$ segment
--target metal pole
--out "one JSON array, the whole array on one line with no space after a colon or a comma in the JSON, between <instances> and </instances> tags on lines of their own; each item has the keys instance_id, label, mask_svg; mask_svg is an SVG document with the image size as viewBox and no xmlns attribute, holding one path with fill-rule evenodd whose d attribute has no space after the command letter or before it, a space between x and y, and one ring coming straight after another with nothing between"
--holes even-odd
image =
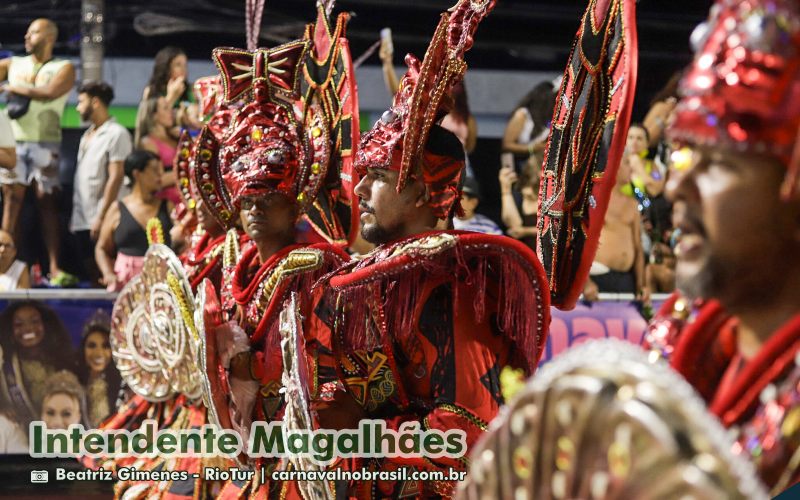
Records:
<instances>
[{"instance_id":1,"label":"metal pole","mask_svg":"<svg viewBox=\"0 0 800 500\"><path fill-rule=\"evenodd\" d=\"M103 80L103 63L105 39L103 29L105 5L105 0L82 0L81 19L81 78L83 82L94 80Z\"/></svg>"}]
</instances>

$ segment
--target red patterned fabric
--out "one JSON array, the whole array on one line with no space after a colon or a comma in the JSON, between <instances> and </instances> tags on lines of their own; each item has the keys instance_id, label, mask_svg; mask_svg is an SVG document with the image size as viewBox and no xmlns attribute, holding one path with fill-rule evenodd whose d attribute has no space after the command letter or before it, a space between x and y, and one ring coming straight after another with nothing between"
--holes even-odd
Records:
<instances>
[{"instance_id":1,"label":"red patterned fabric","mask_svg":"<svg viewBox=\"0 0 800 500\"><path fill-rule=\"evenodd\" d=\"M636 87L638 55L635 0L592 0L587 6L581 22L556 100L551 129L545 148L539 206L537 251L549 279L553 305L564 310L572 309L581 294L595 256L611 191L615 186L616 173L624 151Z\"/></svg>"},{"instance_id":2,"label":"red patterned fabric","mask_svg":"<svg viewBox=\"0 0 800 500\"><path fill-rule=\"evenodd\" d=\"M332 310L333 348L340 380L370 418L379 418L396 430L403 422L419 422L423 429L463 429L470 448L503 404L499 380L500 371L507 365L532 373L542 352L549 323L549 299L541 267L530 249L509 238L451 231L425 233L379 247L362 260L349 265L323 280L318 288L328 288L327 307ZM412 494L421 497L453 495L453 481L421 483L376 481L354 484L356 498L381 498ZM379 470L392 470L402 467L423 470L465 469L464 460L413 458L363 459L359 465Z\"/></svg>"},{"instance_id":3,"label":"red patterned fabric","mask_svg":"<svg viewBox=\"0 0 800 500\"><path fill-rule=\"evenodd\" d=\"M762 346L756 356L739 366L741 359L736 346L738 320L725 312L717 302L698 304L680 323L673 323L675 328L667 341L658 333L670 319L684 315L683 306L674 307L682 298L676 295L668 301L650 326L646 346L659 352L672 352L668 357L670 364L692 384L709 404L709 410L721 419L723 425L736 431L737 441L733 451L748 456L754 463L762 479L776 495L799 480L800 468L792 458L800 446L800 315L795 316L774 332Z\"/></svg>"}]
</instances>

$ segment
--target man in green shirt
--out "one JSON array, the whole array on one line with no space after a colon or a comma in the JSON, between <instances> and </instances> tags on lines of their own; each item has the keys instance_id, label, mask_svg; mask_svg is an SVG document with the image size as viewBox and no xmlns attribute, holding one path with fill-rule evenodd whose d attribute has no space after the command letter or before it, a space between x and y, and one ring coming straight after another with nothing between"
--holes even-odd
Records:
<instances>
[{"instance_id":1,"label":"man in green shirt","mask_svg":"<svg viewBox=\"0 0 800 500\"><path fill-rule=\"evenodd\" d=\"M61 119L68 95L75 82L75 69L68 60L53 59L52 51L58 35L56 24L47 19L37 19L31 23L25 36L25 48L28 55L0 60L0 81L7 79L9 83L0 90L30 98L30 106L25 114L12 121L12 127L17 144L17 163L15 169L0 171L4 207L2 229L16 235L17 221L27 186L34 185L41 219L44 240L47 247L51 280L57 283L63 279L58 260L60 227L57 209L56 195L59 188L58 171L58 158L61 141Z\"/></svg>"}]
</instances>

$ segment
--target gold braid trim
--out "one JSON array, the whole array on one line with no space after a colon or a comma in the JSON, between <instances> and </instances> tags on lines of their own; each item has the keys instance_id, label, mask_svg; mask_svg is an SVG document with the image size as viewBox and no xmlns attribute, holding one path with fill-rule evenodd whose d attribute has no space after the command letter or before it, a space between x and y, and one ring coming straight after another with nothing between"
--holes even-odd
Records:
<instances>
[{"instance_id":1,"label":"gold braid trim","mask_svg":"<svg viewBox=\"0 0 800 500\"><path fill-rule=\"evenodd\" d=\"M259 302L260 307L266 307L270 302L275 291L282 280L291 276L319 269L323 263L323 256L321 251L314 249L299 249L291 252L278 264L270 275L268 279L263 282L262 289L263 292Z\"/></svg>"},{"instance_id":2,"label":"gold braid trim","mask_svg":"<svg viewBox=\"0 0 800 500\"><path fill-rule=\"evenodd\" d=\"M241 252L239 242L239 238L236 228L228 230L224 244L223 255L223 265L226 267L231 267L235 266L239 259Z\"/></svg>"},{"instance_id":3,"label":"gold braid trim","mask_svg":"<svg viewBox=\"0 0 800 500\"><path fill-rule=\"evenodd\" d=\"M452 403L447 403L436 406L435 409L443 410L457 415L468 420L474 425L484 431L488 429L488 424L480 418L468 410ZM427 416L423 421L424 428L430 428Z\"/></svg>"},{"instance_id":4,"label":"gold braid trim","mask_svg":"<svg viewBox=\"0 0 800 500\"><path fill-rule=\"evenodd\" d=\"M179 306L182 318L184 323L196 341L199 341L199 335L194 322L193 313L189 306L185 291L178 277L172 272L168 272L167 277L167 283L172 294Z\"/></svg>"}]
</instances>

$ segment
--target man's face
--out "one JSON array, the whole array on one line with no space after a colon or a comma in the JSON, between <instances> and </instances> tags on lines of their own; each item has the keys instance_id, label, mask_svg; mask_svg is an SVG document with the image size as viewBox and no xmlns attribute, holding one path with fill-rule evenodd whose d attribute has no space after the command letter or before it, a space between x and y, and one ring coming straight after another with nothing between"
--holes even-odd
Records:
<instances>
[{"instance_id":1,"label":"man's face","mask_svg":"<svg viewBox=\"0 0 800 500\"><path fill-rule=\"evenodd\" d=\"M779 200L779 189L787 170L778 162L763 155L735 153L716 148L694 150L689 170L672 176L667 187L667 194L674 202L673 220L681 234L676 250L677 261L676 274L678 288L694 298L716 298L734 312L739 304L768 303L790 274L783 264L796 260L799 251L798 228L800 209L798 200L785 204Z\"/></svg>"},{"instance_id":2,"label":"man's face","mask_svg":"<svg viewBox=\"0 0 800 500\"><path fill-rule=\"evenodd\" d=\"M362 237L368 242L378 245L406 236L408 224L419 216L418 200L421 195L419 181L410 180L402 192L397 193L396 188L399 173L391 170L369 168L355 188L355 192L359 199L361 230Z\"/></svg>"},{"instance_id":3,"label":"man's face","mask_svg":"<svg viewBox=\"0 0 800 500\"><path fill-rule=\"evenodd\" d=\"M47 22L43 20L35 20L29 27L24 38L24 42L26 53L31 54L36 52L54 43L51 30Z\"/></svg>"},{"instance_id":4,"label":"man's face","mask_svg":"<svg viewBox=\"0 0 800 500\"><path fill-rule=\"evenodd\" d=\"M90 121L94 109L92 97L85 93L80 93L78 96L78 102L76 106L76 109L80 116L82 121L86 122Z\"/></svg>"},{"instance_id":5,"label":"man's face","mask_svg":"<svg viewBox=\"0 0 800 500\"><path fill-rule=\"evenodd\" d=\"M264 196L253 196L242 198L240 216L243 228L249 237L255 241L262 241L275 237L280 237L287 234L294 228L296 220L296 206L288 196L278 193L271 193Z\"/></svg>"}]
</instances>

